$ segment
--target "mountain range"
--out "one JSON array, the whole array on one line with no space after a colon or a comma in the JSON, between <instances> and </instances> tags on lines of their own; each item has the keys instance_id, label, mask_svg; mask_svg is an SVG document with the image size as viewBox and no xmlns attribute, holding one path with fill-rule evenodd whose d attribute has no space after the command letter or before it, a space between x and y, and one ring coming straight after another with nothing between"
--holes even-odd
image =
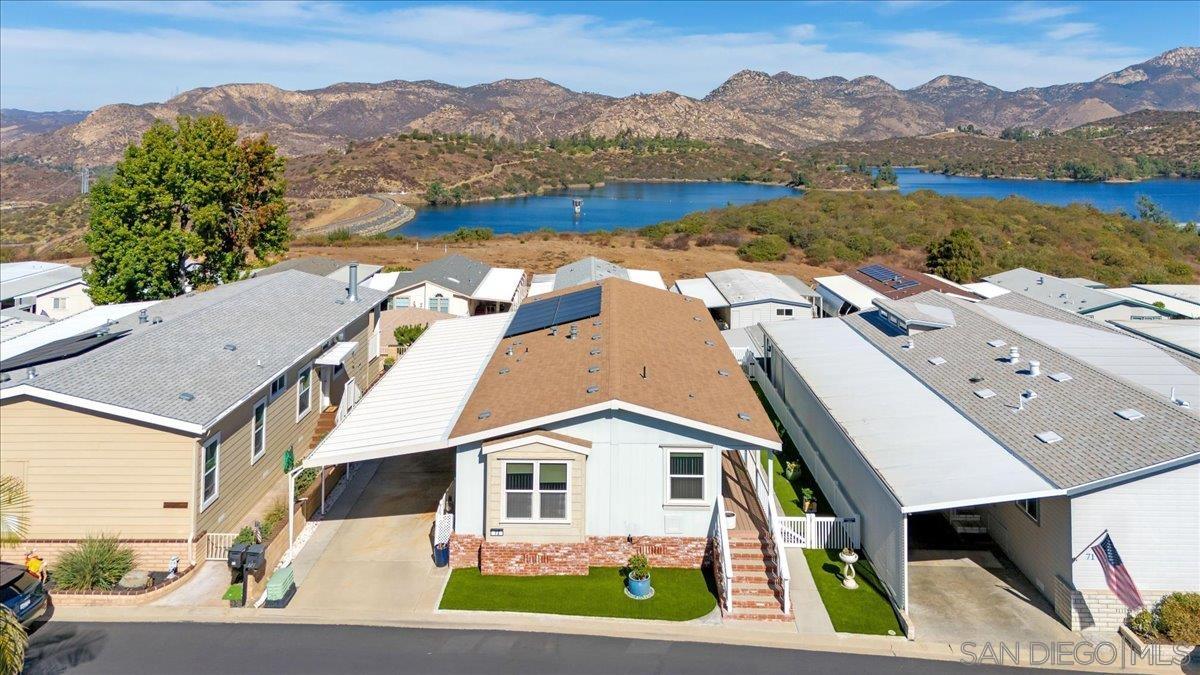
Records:
<instances>
[{"instance_id":1,"label":"mountain range","mask_svg":"<svg viewBox=\"0 0 1200 675\"><path fill-rule=\"evenodd\" d=\"M395 80L376 84L342 83L315 90L289 91L267 84L232 84L189 90L163 103L106 105L78 119L79 112L35 113L3 110L2 154L54 165L110 165L156 118L219 113L251 134L267 132L284 154L294 156L345 147L347 143L409 130L463 132L525 140L583 133L611 136L627 130L639 135L684 135L705 139L738 139L788 151L830 141L872 140L927 134L969 123L989 134L1016 125L1059 130L1141 109L1200 110L1200 47L1181 47L1089 82L1007 91L970 78L943 75L912 89L901 90L875 76L808 78L800 75L742 70L700 100L668 91L619 97L574 91L543 79L511 79L461 88L437 82Z\"/></svg>"}]
</instances>

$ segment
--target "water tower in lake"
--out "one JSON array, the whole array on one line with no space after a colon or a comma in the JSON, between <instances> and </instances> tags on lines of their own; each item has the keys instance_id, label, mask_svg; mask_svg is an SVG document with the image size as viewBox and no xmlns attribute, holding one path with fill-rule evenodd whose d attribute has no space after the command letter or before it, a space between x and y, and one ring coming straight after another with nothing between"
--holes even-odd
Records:
<instances>
[{"instance_id":1,"label":"water tower in lake","mask_svg":"<svg viewBox=\"0 0 1200 675\"><path fill-rule=\"evenodd\" d=\"M574 214L578 217L581 213L581 211L583 200L579 198L572 199L573 209Z\"/></svg>"}]
</instances>

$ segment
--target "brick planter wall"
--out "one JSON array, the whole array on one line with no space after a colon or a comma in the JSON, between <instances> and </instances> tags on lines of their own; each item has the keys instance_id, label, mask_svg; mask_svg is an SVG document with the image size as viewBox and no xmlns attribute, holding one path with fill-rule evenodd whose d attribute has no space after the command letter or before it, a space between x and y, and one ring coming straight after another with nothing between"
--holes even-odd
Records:
<instances>
[{"instance_id":1,"label":"brick planter wall","mask_svg":"<svg viewBox=\"0 0 1200 675\"><path fill-rule=\"evenodd\" d=\"M455 532L451 534L449 543L450 549L450 565L451 569L480 567L480 551L483 540L482 536L472 535L466 535Z\"/></svg>"},{"instance_id":2,"label":"brick planter wall","mask_svg":"<svg viewBox=\"0 0 1200 675\"><path fill-rule=\"evenodd\" d=\"M705 563L708 540L704 537L656 537L646 536L634 538L630 544L624 536L613 537L589 537L587 543L589 551L589 566L600 567L624 566L632 555L641 554L646 556L651 567L678 568L700 568Z\"/></svg>"},{"instance_id":3,"label":"brick planter wall","mask_svg":"<svg viewBox=\"0 0 1200 675\"><path fill-rule=\"evenodd\" d=\"M652 567L698 569L706 562L709 545L705 537L635 537L632 543L624 537L589 537L585 542L544 544L514 541L484 540L479 536L454 534L451 539L451 567L458 568L478 566L483 574L524 576L547 575L587 575L589 567L622 567L635 554L645 555Z\"/></svg>"},{"instance_id":4,"label":"brick planter wall","mask_svg":"<svg viewBox=\"0 0 1200 675\"><path fill-rule=\"evenodd\" d=\"M167 569L171 558L175 556L179 556L181 569L187 567L190 560L191 546L186 539L119 539L120 545L135 551L136 557L135 569L162 571ZM61 555L77 546L81 539L33 539L24 541L17 547L4 549L0 555L0 560L24 565L25 553L31 550L36 552L52 571Z\"/></svg>"},{"instance_id":5,"label":"brick planter wall","mask_svg":"<svg viewBox=\"0 0 1200 675\"><path fill-rule=\"evenodd\" d=\"M549 575L587 575L589 566L588 543L539 544L485 541L480 552L480 569L484 575L517 575L526 576Z\"/></svg>"}]
</instances>

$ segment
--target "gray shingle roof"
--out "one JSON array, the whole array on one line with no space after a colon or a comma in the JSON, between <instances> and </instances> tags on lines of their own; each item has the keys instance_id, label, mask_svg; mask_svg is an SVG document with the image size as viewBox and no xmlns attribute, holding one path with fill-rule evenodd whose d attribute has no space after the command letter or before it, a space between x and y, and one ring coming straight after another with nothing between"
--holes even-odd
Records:
<instances>
[{"instance_id":1,"label":"gray shingle roof","mask_svg":"<svg viewBox=\"0 0 1200 675\"><path fill-rule=\"evenodd\" d=\"M416 284L430 282L469 297L473 295L491 269L489 265L458 254L452 254L426 264L408 272L401 272L392 291L411 287Z\"/></svg>"},{"instance_id":2,"label":"gray shingle roof","mask_svg":"<svg viewBox=\"0 0 1200 675\"><path fill-rule=\"evenodd\" d=\"M909 338L880 320L879 312L864 312L841 319L1058 487L1069 488L1114 477L1167 462L1200 458L1200 418L1157 396L1021 334L986 316L981 308L930 291L917 296L921 302L953 309L958 325L915 335L912 349L903 348ZM1124 420L1115 413L1126 408L1140 411L1145 417L1134 421ZM1032 377L1023 374L1031 359L1040 361L1041 376ZM1020 364L1012 364L1005 360L1010 346L1020 347ZM1024 403L1020 411L1015 410L1022 391L1036 391L1037 397ZM1064 439L1053 443L1042 442L1036 435L1051 431ZM1059 383L1048 376L1065 371L1072 378ZM974 392L990 388L996 395L984 398ZM1005 343L996 347L987 343L999 340ZM937 366L929 360L945 359Z\"/></svg>"},{"instance_id":3,"label":"gray shingle roof","mask_svg":"<svg viewBox=\"0 0 1200 675\"><path fill-rule=\"evenodd\" d=\"M290 270L294 270L322 276L327 276L350 263L346 261L320 256L287 259L269 267L254 271L251 276L260 277L275 274ZM360 273L360 279L364 277Z\"/></svg>"},{"instance_id":4,"label":"gray shingle roof","mask_svg":"<svg viewBox=\"0 0 1200 675\"><path fill-rule=\"evenodd\" d=\"M1101 308L1119 304L1146 306L1150 305L1132 300L1064 279L1025 268L1018 268L985 277L987 281L1045 304L1074 312L1088 312Z\"/></svg>"},{"instance_id":5,"label":"gray shingle roof","mask_svg":"<svg viewBox=\"0 0 1200 675\"><path fill-rule=\"evenodd\" d=\"M360 287L358 303L347 303L345 285L325 277L289 270L162 302L149 309L150 318L162 317L162 323L139 323L135 314L110 327L115 332L131 328L129 335L75 358L38 367L39 375L33 380L14 380L6 385L26 384L46 390L205 426L215 422L224 411L268 384L274 377L372 309L386 297L384 293ZM192 401L180 399L181 392L191 393ZM224 349L227 344L237 345L234 351Z\"/></svg>"},{"instance_id":6,"label":"gray shingle roof","mask_svg":"<svg viewBox=\"0 0 1200 675\"><path fill-rule=\"evenodd\" d=\"M614 263L595 257L586 257L563 266L556 269L554 289L568 288L586 283L599 281L605 278L614 277L628 280L630 278L627 270L623 267Z\"/></svg>"}]
</instances>

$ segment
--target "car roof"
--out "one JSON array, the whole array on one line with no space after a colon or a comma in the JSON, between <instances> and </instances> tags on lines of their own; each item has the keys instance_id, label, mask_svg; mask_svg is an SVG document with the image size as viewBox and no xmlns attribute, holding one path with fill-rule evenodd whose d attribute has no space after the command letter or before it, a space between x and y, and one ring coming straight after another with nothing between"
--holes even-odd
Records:
<instances>
[{"instance_id":1,"label":"car roof","mask_svg":"<svg viewBox=\"0 0 1200 675\"><path fill-rule=\"evenodd\" d=\"M14 582L27 572L26 568L20 565L4 562L0 562L0 586L6 586Z\"/></svg>"}]
</instances>

